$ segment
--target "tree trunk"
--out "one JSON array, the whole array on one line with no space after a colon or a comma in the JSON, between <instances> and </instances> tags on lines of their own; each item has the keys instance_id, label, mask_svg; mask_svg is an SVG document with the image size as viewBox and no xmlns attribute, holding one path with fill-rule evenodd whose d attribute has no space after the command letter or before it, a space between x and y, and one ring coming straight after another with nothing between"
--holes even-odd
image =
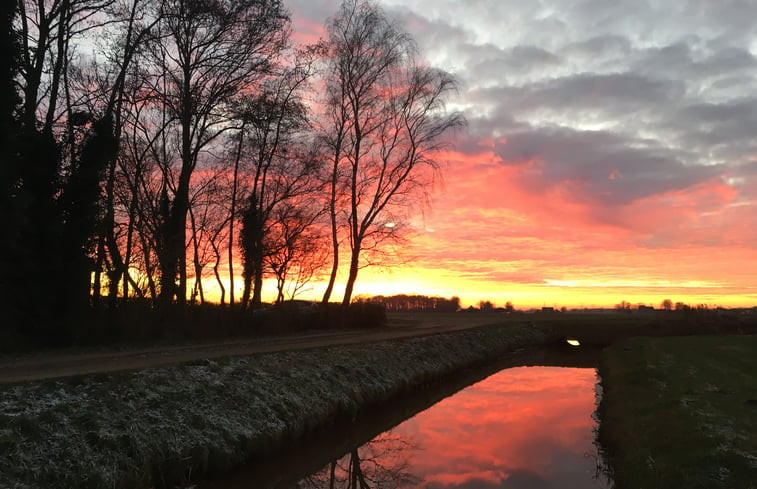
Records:
<instances>
[{"instance_id":1,"label":"tree trunk","mask_svg":"<svg viewBox=\"0 0 757 489\"><path fill-rule=\"evenodd\" d=\"M199 292L200 300L200 305L205 303L203 286L202 285L202 265L199 259L199 248L198 235L195 216L190 205L189 211L192 233L191 239L193 248L193 262L195 273L195 291Z\"/></svg>"},{"instance_id":2,"label":"tree trunk","mask_svg":"<svg viewBox=\"0 0 757 489\"><path fill-rule=\"evenodd\" d=\"M239 142L236 153L234 166L232 186L232 190L229 226L228 264L229 268L229 301L230 307L233 307L235 302L234 291L234 278L233 261L234 239L234 224L236 217L236 211L237 193L239 166L241 158L241 154L244 137L244 123L239 134Z\"/></svg>"},{"instance_id":3,"label":"tree trunk","mask_svg":"<svg viewBox=\"0 0 757 489\"><path fill-rule=\"evenodd\" d=\"M322 304L327 304L333 291L339 264L339 249L338 232L336 212L336 202L338 182L339 157L341 152L341 137L339 137L336 143L332 173L331 178L331 192L329 204L329 209L331 224L331 231L333 258L331 271L327 287L322 299Z\"/></svg>"},{"instance_id":4,"label":"tree trunk","mask_svg":"<svg viewBox=\"0 0 757 489\"><path fill-rule=\"evenodd\" d=\"M343 298L342 305L345 309L351 303L351 299L359 269L359 263L360 245L359 241L356 241L354 248L352 252L349 273L345 289L345 293Z\"/></svg>"},{"instance_id":5,"label":"tree trunk","mask_svg":"<svg viewBox=\"0 0 757 489\"><path fill-rule=\"evenodd\" d=\"M276 303L280 303L284 301L284 289L285 283L284 278L279 276L278 278L277 276L277 296Z\"/></svg>"},{"instance_id":6,"label":"tree trunk","mask_svg":"<svg viewBox=\"0 0 757 489\"><path fill-rule=\"evenodd\" d=\"M191 169L183 166L173 203L165 228L164 247L165 245L164 257L161 261L161 296L164 302L170 302L175 298L179 304L185 304L187 295L186 268L186 222L188 211L188 204L189 184ZM176 282L177 274L179 279L178 286Z\"/></svg>"},{"instance_id":7,"label":"tree trunk","mask_svg":"<svg viewBox=\"0 0 757 489\"><path fill-rule=\"evenodd\" d=\"M211 240L211 245L213 248L216 260L214 264L213 269L214 275L216 279L221 292L220 301L221 305L225 305L225 300L226 290L223 284L223 281L219 270L219 266L221 261L221 254L219 249L214 240Z\"/></svg>"},{"instance_id":8,"label":"tree trunk","mask_svg":"<svg viewBox=\"0 0 757 489\"><path fill-rule=\"evenodd\" d=\"M91 293L92 301L92 305L98 306L100 302L101 292L101 279L105 253L102 237L98 237L97 242L97 247L96 260L94 270L94 276L93 285Z\"/></svg>"},{"instance_id":9,"label":"tree trunk","mask_svg":"<svg viewBox=\"0 0 757 489\"><path fill-rule=\"evenodd\" d=\"M331 228L332 248L333 252L332 261L332 267L328 284L323 296L322 301L323 304L327 304L333 291L334 286L338 270L339 262L339 250L338 233L336 217L335 201L336 183L332 182L332 199L330 205Z\"/></svg>"},{"instance_id":10,"label":"tree trunk","mask_svg":"<svg viewBox=\"0 0 757 489\"><path fill-rule=\"evenodd\" d=\"M254 268L253 286L252 305L253 308L258 308L262 303L262 288L263 276L262 255L260 259L255 261Z\"/></svg>"},{"instance_id":11,"label":"tree trunk","mask_svg":"<svg viewBox=\"0 0 757 489\"><path fill-rule=\"evenodd\" d=\"M252 275L245 274L243 277L243 286L244 284L242 299L242 308L245 309L247 308L250 301L250 298L252 286Z\"/></svg>"},{"instance_id":12,"label":"tree trunk","mask_svg":"<svg viewBox=\"0 0 757 489\"><path fill-rule=\"evenodd\" d=\"M192 136L193 132L192 121L194 111L192 95L192 75L191 68L188 64L183 66L183 84L181 88L182 99L181 106L181 162L182 166L174 203L173 215L175 239L174 243L176 247L175 252L179 277L179 283L177 291L177 300L179 304L185 304L187 295L186 250L186 222L189 205L189 191L191 175L194 169L194 157L192 145ZM185 57L189 59L188 53Z\"/></svg>"}]
</instances>

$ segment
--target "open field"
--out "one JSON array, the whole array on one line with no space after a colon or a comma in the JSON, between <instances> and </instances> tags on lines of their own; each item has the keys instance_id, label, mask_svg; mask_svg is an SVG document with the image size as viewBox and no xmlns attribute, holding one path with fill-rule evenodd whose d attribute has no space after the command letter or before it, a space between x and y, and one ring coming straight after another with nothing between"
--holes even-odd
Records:
<instances>
[{"instance_id":1,"label":"open field","mask_svg":"<svg viewBox=\"0 0 757 489\"><path fill-rule=\"evenodd\" d=\"M600 371L604 392L600 410L600 440L609 457L618 489L665 488L757 488L757 348L757 336L692 336L675 338L637 338L616 344L604 351Z\"/></svg>"}]
</instances>

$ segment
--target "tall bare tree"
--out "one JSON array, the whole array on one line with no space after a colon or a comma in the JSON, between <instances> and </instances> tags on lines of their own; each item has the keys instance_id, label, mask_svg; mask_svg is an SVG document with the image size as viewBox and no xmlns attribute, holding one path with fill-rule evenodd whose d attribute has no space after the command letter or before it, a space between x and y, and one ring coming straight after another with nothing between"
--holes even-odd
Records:
<instances>
[{"instance_id":1,"label":"tall bare tree","mask_svg":"<svg viewBox=\"0 0 757 489\"><path fill-rule=\"evenodd\" d=\"M177 147L175 153L170 152L163 163L166 177L162 191L163 199L159 243L161 299L168 303L174 298L181 303L185 302L187 291L186 256L186 234L191 180L200 158L229 127L226 107L236 95L254 85L258 77L268 72L272 62L283 47L288 37L288 18L279 0L165 0L156 7L155 16L162 19L150 44L149 69L152 74L151 89L155 102L167 109L167 123L175 128Z\"/></svg>"},{"instance_id":2,"label":"tall bare tree","mask_svg":"<svg viewBox=\"0 0 757 489\"><path fill-rule=\"evenodd\" d=\"M328 300L336 275L339 246L339 217L343 216L350 248L350 260L343 304L350 303L357 275L362 265L361 253L396 235L398 228L396 219L402 215L399 209L417 200L424 190L425 169L436 170L438 152L444 144L443 133L465 123L460 114L446 112L445 100L457 88L454 80L445 72L425 66L417 60L414 42L392 22L378 6L368 1L346 0L328 26L327 52L329 67L326 83L327 90L324 138L330 143L332 158L331 198L332 242L334 257L331 279L324 300Z\"/></svg>"},{"instance_id":3,"label":"tall bare tree","mask_svg":"<svg viewBox=\"0 0 757 489\"><path fill-rule=\"evenodd\" d=\"M117 234L118 226L115 219L116 203L117 156L120 151L124 121L124 105L127 101L127 92L135 90L129 84L138 86L140 82L135 79L133 65L153 29L161 19L144 14L146 0L120 0L112 4L107 12L114 25L108 27L116 33L105 54L108 63L105 72L100 74L97 85L109 87L105 95L104 107L101 111L100 120L109 122L108 135L112 134L112 152L106 156L105 165L104 200L99 232L93 292L96 296L99 292L100 274L104 267L108 278L110 305L115 304L122 278L127 298L129 281L128 272L128 260L123 256ZM126 253L128 258L131 248L127 246Z\"/></svg>"},{"instance_id":4,"label":"tall bare tree","mask_svg":"<svg viewBox=\"0 0 757 489\"><path fill-rule=\"evenodd\" d=\"M240 101L239 119L242 123L237 159L244 157L246 161L247 183L241 190L247 194L246 205L242 212L242 230L240 234L240 242L242 250L244 291L242 301L245 308L251 300L252 307L260 306L266 257L270 251L266 238L278 208L289 200L313 192L319 165L317 157L312 152L310 130L306 107L303 101L303 91L307 86L312 70L313 52L307 51L299 53L298 59L293 65L265 81L255 95L243 97ZM233 197L237 192L237 165L235 165ZM235 200L232 199L232 216L236 211Z\"/></svg>"}]
</instances>

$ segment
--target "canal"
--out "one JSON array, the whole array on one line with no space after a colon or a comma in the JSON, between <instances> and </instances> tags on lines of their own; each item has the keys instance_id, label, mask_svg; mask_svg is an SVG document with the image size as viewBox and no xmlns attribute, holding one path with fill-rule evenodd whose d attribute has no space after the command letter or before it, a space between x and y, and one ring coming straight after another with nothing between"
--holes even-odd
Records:
<instances>
[{"instance_id":1,"label":"canal","mask_svg":"<svg viewBox=\"0 0 757 489\"><path fill-rule=\"evenodd\" d=\"M294 442L288 451L250 465L205 487L212 489L259 488L281 489L294 487L318 489L429 488L605 489L612 486L603 471L595 443L597 388L596 368L549 366L520 366L505 368L495 372L456 379L456 384L441 390L420 392L394 405L374 410L355 420L346 420L310 440Z\"/></svg>"}]
</instances>

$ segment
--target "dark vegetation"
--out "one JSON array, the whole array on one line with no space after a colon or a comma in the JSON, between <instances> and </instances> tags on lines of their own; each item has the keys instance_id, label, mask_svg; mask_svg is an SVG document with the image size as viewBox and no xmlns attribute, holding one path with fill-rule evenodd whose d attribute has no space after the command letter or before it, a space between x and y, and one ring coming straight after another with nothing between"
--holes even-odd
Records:
<instances>
[{"instance_id":1,"label":"dark vegetation","mask_svg":"<svg viewBox=\"0 0 757 489\"><path fill-rule=\"evenodd\" d=\"M51 347L132 337L195 336L202 324L223 334L273 327L257 318L276 317L292 328L287 313L255 314L263 305L263 279L275 280L277 303L296 297L314 277L331 277L322 301L327 305L339 271L346 276L341 316L328 304L308 325L335 321L339 327L364 321L357 309L348 309L359 270L371 264L384 263L402 239L408 205L423 200L426 178L432 178L445 132L463 124L460 114L446 111L445 100L456 90L453 78L418 59L414 41L369 0L345 0L326 26L326 37L313 46L295 47L290 39L290 17L280 0L23 0L3 2L0 12L0 211L3 218L3 238L0 242L0 309L4 312L0 335L6 344ZM221 308L210 306L209 283L218 291ZM236 294L235 283L243 285L242 298ZM94 52L82 52L83 46L94 46ZM128 332L127 317L136 331Z\"/></svg>"},{"instance_id":2,"label":"dark vegetation","mask_svg":"<svg viewBox=\"0 0 757 489\"><path fill-rule=\"evenodd\" d=\"M266 335L280 335L338 329L372 329L386 326L386 312L381 306L370 304L352 304L346 309L339 303L317 304L287 301L271 305L263 305L252 314L215 304L209 304L180 307L170 306L157 309L148 301L132 300L115 308L102 307L89 309L84 319L69 323L61 323L66 331L68 346L114 346L125 347L159 343L174 343L255 337ZM21 334L0 336L0 353L17 352L39 348L39 343L33 338Z\"/></svg>"}]
</instances>

